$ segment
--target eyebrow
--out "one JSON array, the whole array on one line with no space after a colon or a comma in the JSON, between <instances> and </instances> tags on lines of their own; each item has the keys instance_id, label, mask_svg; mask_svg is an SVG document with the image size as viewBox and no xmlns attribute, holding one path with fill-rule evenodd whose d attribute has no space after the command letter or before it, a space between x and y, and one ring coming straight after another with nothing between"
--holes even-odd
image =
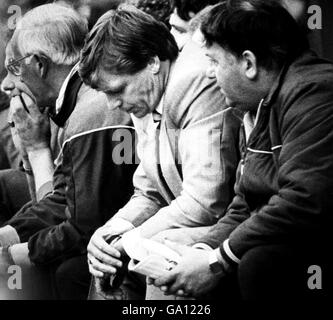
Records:
<instances>
[{"instance_id":1,"label":"eyebrow","mask_svg":"<svg viewBox=\"0 0 333 320\"><path fill-rule=\"evenodd\" d=\"M114 94L122 92L126 86L126 83L124 82L121 83L113 85L108 85L100 86L100 89L106 93L110 94Z\"/></svg>"},{"instance_id":2,"label":"eyebrow","mask_svg":"<svg viewBox=\"0 0 333 320\"><path fill-rule=\"evenodd\" d=\"M187 31L185 28L177 26L173 24L171 24L171 28L172 27L178 31L181 32L186 33Z\"/></svg>"}]
</instances>

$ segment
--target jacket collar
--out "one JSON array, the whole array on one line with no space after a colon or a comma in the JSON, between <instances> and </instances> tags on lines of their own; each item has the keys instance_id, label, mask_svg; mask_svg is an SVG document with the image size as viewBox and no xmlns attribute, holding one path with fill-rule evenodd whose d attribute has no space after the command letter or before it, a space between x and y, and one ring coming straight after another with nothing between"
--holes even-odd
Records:
<instances>
[{"instance_id":1,"label":"jacket collar","mask_svg":"<svg viewBox=\"0 0 333 320\"><path fill-rule=\"evenodd\" d=\"M271 89L268 94L264 99L263 104L264 107L270 105L274 100L280 91L282 85L284 81L285 76L290 66L290 64L288 63L286 63L281 70L273 84Z\"/></svg>"},{"instance_id":2,"label":"jacket collar","mask_svg":"<svg viewBox=\"0 0 333 320\"><path fill-rule=\"evenodd\" d=\"M62 127L63 127L70 116L74 110L77 100L77 96L83 82L79 76L78 71L75 71L69 80L65 91L62 103L60 110L56 114L51 116L52 120L56 123L57 126Z\"/></svg>"},{"instance_id":3,"label":"jacket collar","mask_svg":"<svg viewBox=\"0 0 333 320\"><path fill-rule=\"evenodd\" d=\"M285 63L271 89L269 93L264 100L263 106L267 106L271 104L277 96L285 80L285 78L287 74L291 67L293 67L296 65L304 63L304 61L306 61L309 56L315 55L315 53L311 50L306 50L300 55L294 59L289 61Z\"/></svg>"}]
</instances>

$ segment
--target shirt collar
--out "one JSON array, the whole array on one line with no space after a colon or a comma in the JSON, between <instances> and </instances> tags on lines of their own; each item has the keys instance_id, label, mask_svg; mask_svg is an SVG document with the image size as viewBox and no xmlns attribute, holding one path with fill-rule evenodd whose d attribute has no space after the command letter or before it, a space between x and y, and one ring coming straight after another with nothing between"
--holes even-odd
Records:
<instances>
[{"instance_id":1,"label":"shirt collar","mask_svg":"<svg viewBox=\"0 0 333 320\"><path fill-rule=\"evenodd\" d=\"M155 110L155 112L160 113L158 114L162 115L163 111L165 96L166 95L163 95L158 105Z\"/></svg>"},{"instance_id":2,"label":"shirt collar","mask_svg":"<svg viewBox=\"0 0 333 320\"><path fill-rule=\"evenodd\" d=\"M57 97L56 104L56 114L58 114L63 104L65 94L69 81L75 72L78 71L79 67L79 63L77 63L71 70L66 78L63 83L59 92L58 99Z\"/></svg>"}]
</instances>

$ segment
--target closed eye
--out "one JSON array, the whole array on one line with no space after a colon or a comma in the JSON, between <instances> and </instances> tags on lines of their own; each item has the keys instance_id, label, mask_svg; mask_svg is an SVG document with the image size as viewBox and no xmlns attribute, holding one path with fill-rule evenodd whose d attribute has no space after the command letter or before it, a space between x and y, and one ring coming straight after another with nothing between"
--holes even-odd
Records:
<instances>
[{"instance_id":1,"label":"closed eye","mask_svg":"<svg viewBox=\"0 0 333 320\"><path fill-rule=\"evenodd\" d=\"M110 90L105 91L105 94L110 95L114 95L121 94L123 92L123 88L118 88L120 89Z\"/></svg>"},{"instance_id":2,"label":"closed eye","mask_svg":"<svg viewBox=\"0 0 333 320\"><path fill-rule=\"evenodd\" d=\"M210 60L211 65L216 66L218 65L218 61L210 57L209 58L209 62Z\"/></svg>"},{"instance_id":3,"label":"closed eye","mask_svg":"<svg viewBox=\"0 0 333 320\"><path fill-rule=\"evenodd\" d=\"M181 34L183 34L187 33L187 30L186 30L182 28L180 28L174 25L172 25L172 28L176 31Z\"/></svg>"}]
</instances>

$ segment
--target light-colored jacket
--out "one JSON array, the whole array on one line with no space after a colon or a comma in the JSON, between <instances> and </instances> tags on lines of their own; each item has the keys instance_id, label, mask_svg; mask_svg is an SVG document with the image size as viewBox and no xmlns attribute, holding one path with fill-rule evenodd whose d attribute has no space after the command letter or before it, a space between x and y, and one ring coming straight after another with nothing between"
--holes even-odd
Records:
<instances>
[{"instance_id":1,"label":"light-colored jacket","mask_svg":"<svg viewBox=\"0 0 333 320\"><path fill-rule=\"evenodd\" d=\"M142 235L147 237L151 237L159 232L173 228L206 226L214 224L225 212L233 196L233 188L235 173L239 158L238 151L238 141L240 121L233 113L231 109L226 109L224 98L216 84L215 79L211 79L206 76L206 72L209 62L202 49L193 43L189 43L183 50L172 68L164 97L162 120L160 125L146 133L138 132L141 151L141 162L134 176L135 193L127 205L118 212L115 217L124 219L132 223L136 227L140 226Z\"/></svg>"}]
</instances>

